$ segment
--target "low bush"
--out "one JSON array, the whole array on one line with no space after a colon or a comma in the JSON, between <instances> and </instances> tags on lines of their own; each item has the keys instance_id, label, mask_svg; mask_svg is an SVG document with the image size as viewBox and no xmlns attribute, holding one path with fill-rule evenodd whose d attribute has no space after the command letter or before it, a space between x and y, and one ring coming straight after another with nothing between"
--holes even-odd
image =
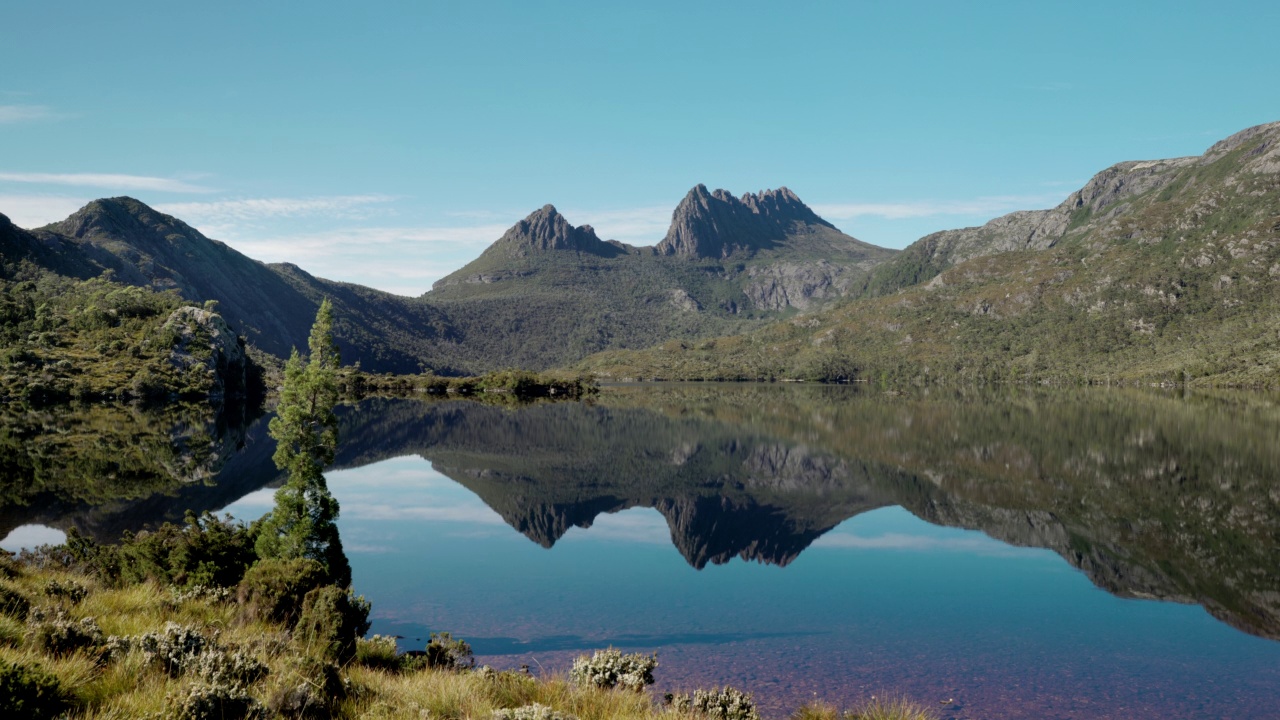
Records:
<instances>
[{"instance_id":1,"label":"low bush","mask_svg":"<svg viewBox=\"0 0 1280 720\"><path fill-rule=\"evenodd\" d=\"M237 596L246 618L293 625L302 609L304 600L311 591L326 584L328 579L325 569L319 562L309 559L266 559L258 562L246 572L238 587Z\"/></svg>"},{"instance_id":2,"label":"low bush","mask_svg":"<svg viewBox=\"0 0 1280 720\"><path fill-rule=\"evenodd\" d=\"M37 608L30 613L27 639L34 647L54 656L60 656L83 650L101 649L107 641L101 629L93 618L85 618L77 622L70 619L63 613L52 614L40 608Z\"/></svg>"},{"instance_id":3,"label":"low bush","mask_svg":"<svg viewBox=\"0 0 1280 720\"><path fill-rule=\"evenodd\" d=\"M695 690L692 694L670 694L665 698L674 709L684 712L694 712L700 715L717 720L760 720L752 696L729 686L716 691Z\"/></svg>"},{"instance_id":4,"label":"low bush","mask_svg":"<svg viewBox=\"0 0 1280 720\"><path fill-rule=\"evenodd\" d=\"M45 595L55 599L64 599L73 604L77 604L83 600L88 594L88 590L82 585L73 581L61 582L55 579L47 582L44 586L43 591Z\"/></svg>"},{"instance_id":5,"label":"low bush","mask_svg":"<svg viewBox=\"0 0 1280 720\"><path fill-rule=\"evenodd\" d=\"M350 591L333 585L327 585L311 590L305 597L295 630L295 640L305 653L345 664L355 656L357 639L363 636L369 629L368 615L371 605L362 597L353 596Z\"/></svg>"},{"instance_id":6,"label":"low bush","mask_svg":"<svg viewBox=\"0 0 1280 720\"><path fill-rule=\"evenodd\" d=\"M431 633L429 641L426 647L425 658L427 665L432 668L451 670L460 670L473 668L475 662L470 644L461 639L454 639L449 631L439 633Z\"/></svg>"},{"instance_id":7,"label":"low bush","mask_svg":"<svg viewBox=\"0 0 1280 720\"><path fill-rule=\"evenodd\" d=\"M221 684L191 686L185 696L179 699L174 711L170 716L174 720L228 720L233 718L247 720L266 717L265 710L259 702L241 687Z\"/></svg>"},{"instance_id":8,"label":"low bush","mask_svg":"<svg viewBox=\"0 0 1280 720\"><path fill-rule=\"evenodd\" d=\"M577 720L576 716L556 711L549 707L538 703L534 703L520 708L496 710L493 715L493 720Z\"/></svg>"},{"instance_id":9,"label":"low bush","mask_svg":"<svg viewBox=\"0 0 1280 720\"><path fill-rule=\"evenodd\" d=\"M207 636L197 629L169 621L161 633L148 633L128 640L131 647L143 653L147 660L160 666L171 676L176 677L193 667L203 653L216 647L216 639Z\"/></svg>"},{"instance_id":10,"label":"low bush","mask_svg":"<svg viewBox=\"0 0 1280 720\"><path fill-rule=\"evenodd\" d=\"M198 515L188 512L183 525L166 523L154 530L125 535L118 545L100 545L72 528L68 533L65 550L75 563L112 585L128 585L152 579L165 584L229 587L237 585L256 558L254 551L255 529L227 517L220 519L209 513Z\"/></svg>"},{"instance_id":11,"label":"low bush","mask_svg":"<svg viewBox=\"0 0 1280 720\"><path fill-rule=\"evenodd\" d=\"M217 648L202 653L192 667L195 673L212 686L222 686L240 688L247 688L266 676L269 672L269 667L248 653L242 650L228 650Z\"/></svg>"},{"instance_id":12,"label":"low bush","mask_svg":"<svg viewBox=\"0 0 1280 720\"><path fill-rule=\"evenodd\" d=\"M368 638L357 638L355 660L358 664L371 668L387 670L399 670L402 666L402 657L399 655L395 638L390 636L374 635Z\"/></svg>"},{"instance_id":13,"label":"low bush","mask_svg":"<svg viewBox=\"0 0 1280 720\"><path fill-rule=\"evenodd\" d=\"M346 682L342 679L337 665L308 657L296 657L291 662L286 681L268 702L267 707L273 713L285 718L321 719L331 717L340 702L346 698L348 689Z\"/></svg>"},{"instance_id":14,"label":"low bush","mask_svg":"<svg viewBox=\"0 0 1280 720\"><path fill-rule=\"evenodd\" d=\"M190 601L208 601L216 603L225 602L234 594L232 588L197 584L186 588L175 586L169 589L175 604L180 604Z\"/></svg>"},{"instance_id":15,"label":"low bush","mask_svg":"<svg viewBox=\"0 0 1280 720\"><path fill-rule=\"evenodd\" d=\"M45 671L38 665L25 665L12 663L0 658L0 715L7 718L27 718L33 720L58 717L68 708L68 695L57 678Z\"/></svg>"},{"instance_id":16,"label":"low bush","mask_svg":"<svg viewBox=\"0 0 1280 720\"><path fill-rule=\"evenodd\" d=\"M570 679L577 684L606 688L620 687L637 692L654 683L653 671L658 665L656 654L647 656L641 653L625 654L613 648L597 651L589 658L582 656L576 657L570 672Z\"/></svg>"}]
</instances>

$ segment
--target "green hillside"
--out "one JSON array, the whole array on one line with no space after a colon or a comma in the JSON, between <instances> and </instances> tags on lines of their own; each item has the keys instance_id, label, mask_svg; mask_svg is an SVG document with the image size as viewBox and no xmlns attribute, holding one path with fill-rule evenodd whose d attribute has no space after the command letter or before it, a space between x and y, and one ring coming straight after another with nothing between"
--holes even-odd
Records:
<instances>
[{"instance_id":1,"label":"green hillside","mask_svg":"<svg viewBox=\"0 0 1280 720\"><path fill-rule=\"evenodd\" d=\"M1280 386L1280 122L1248 129L1214 145L1201 157L1142 163L1123 163L1102 172L1056 209L1008 215L982 227L927 236L872 272L865 297L740 334L695 342L669 342L643 352L601 352L577 366L605 378L870 380L875 382L985 381L1215 383Z\"/></svg>"}]
</instances>

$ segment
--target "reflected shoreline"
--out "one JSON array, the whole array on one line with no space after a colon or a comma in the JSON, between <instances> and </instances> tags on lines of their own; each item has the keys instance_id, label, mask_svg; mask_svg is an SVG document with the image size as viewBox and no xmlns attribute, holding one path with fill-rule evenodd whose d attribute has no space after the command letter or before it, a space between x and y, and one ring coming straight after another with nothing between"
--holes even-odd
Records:
<instances>
[{"instance_id":1,"label":"reflected shoreline","mask_svg":"<svg viewBox=\"0 0 1280 720\"><path fill-rule=\"evenodd\" d=\"M840 522L878 507L899 506L933 524L977 530L1012 546L1047 548L1087 575L1094 584L1118 596L1200 604L1220 620L1251 634L1280 640L1280 481L1273 470L1280 466L1280 413L1267 396L1186 398L1128 390L1012 393L999 398L950 394L888 398L846 387L722 385L610 387L594 403L558 403L502 408L469 403L374 399L340 409L342 443L333 469L352 468L403 455L417 455L485 501L507 524L542 547L553 547L571 527L589 528L599 515L636 507L654 508L665 518L673 544L693 568L739 559L786 566ZM119 435L143 439L132 455L156 459L147 478L141 464L124 468L142 482L121 482L117 498L89 480L103 469L103 458L71 456L60 465L45 458L8 463L9 486L84 462L76 483L13 499L0 508L0 528L6 534L18 525L74 526L97 540L112 541L122 532L181 518L185 510L218 510L251 491L279 483L264 417L239 427L180 416L140 417L133 410L129 422L115 421ZM97 416L69 423L84 428L102 427L112 421Z\"/></svg>"}]
</instances>

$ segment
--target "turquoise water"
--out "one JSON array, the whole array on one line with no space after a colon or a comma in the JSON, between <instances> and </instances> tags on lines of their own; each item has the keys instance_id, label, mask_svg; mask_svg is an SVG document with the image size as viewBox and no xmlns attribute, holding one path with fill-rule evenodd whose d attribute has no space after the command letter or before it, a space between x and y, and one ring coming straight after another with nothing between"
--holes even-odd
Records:
<instances>
[{"instance_id":1,"label":"turquoise water","mask_svg":"<svg viewBox=\"0 0 1280 720\"><path fill-rule=\"evenodd\" d=\"M609 646L659 654L658 692L730 685L751 691L771 718L816 698L848 707L874 696L903 695L936 708L940 718L1280 718L1280 401L1263 395L1178 396L1127 391L878 394L847 388L744 385L611 387L595 402L502 407L462 401L369 400L339 409L341 443L327 482L342 506L339 526L358 590L374 602L373 632L398 635L403 649L420 649L431 632L448 631L470 642L481 662L548 673L565 672L576 655ZM59 540L71 526L100 542L195 511L224 509L247 521L268 511L279 476L263 417L245 423L97 408L59 417L42 415L11 429L25 443L0 482L10 492L0 504L0 547L11 549ZM120 426L111 443L138 436L150 444L100 485L94 482L119 456L64 442L91 429ZM181 448L211 441L209 453L184 454Z\"/></svg>"},{"instance_id":2,"label":"turquoise water","mask_svg":"<svg viewBox=\"0 0 1280 720\"><path fill-rule=\"evenodd\" d=\"M1273 717L1280 684L1280 644L1247 635L1212 618L1199 606L1120 598L1099 589L1052 551L1008 546L979 532L930 525L898 507L876 509L838 524L785 568L737 559L697 571L675 550L666 521L656 510L638 508L600 516L589 529L574 528L548 550L510 528L483 500L416 457L403 457L329 475L330 487L343 505L340 526L358 589L375 604L373 632L401 635L404 648L420 647L428 632L448 630L470 641L481 661L503 668L526 664L544 672L565 671L574 655L607 646L659 653L659 689L729 684L753 690L764 706L780 714L815 696L847 705L877 694L902 694L937 706L944 717ZM227 508L239 517L252 517L270 507L270 494L261 491Z\"/></svg>"}]
</instances>

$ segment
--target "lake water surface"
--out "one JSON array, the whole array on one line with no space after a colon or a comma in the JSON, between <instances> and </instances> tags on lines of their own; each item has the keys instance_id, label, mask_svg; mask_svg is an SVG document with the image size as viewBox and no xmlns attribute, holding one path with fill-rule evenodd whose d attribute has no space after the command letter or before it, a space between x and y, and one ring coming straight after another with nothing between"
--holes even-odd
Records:
<instances>
[{"instance_id":1,"label":"lake water surface","mask_svg":"<svg viewBox=\"0 0 1280 720\"><path fill-rule=\"evenodd\" d=\"M815 697L848 705L873 695L900 694L935 706L943 718L1280 718L1280 413L1273 398L1251 395L1185 397L1124 391L969 396L935 392L893 397L846 388L731 385L610 387L592 404L560 403L507 408L473 403L372 400L342 410L342 446L328 485L343 506L339 525L358 589L374 604L373 632L401 635L404 648L420 648L429 632L447 630L470 641L481 662L548 673L566 670L575 655L608 646L659 654L659 691L730 684L752 691L773 717ZM155 442L102 489L89 478L112 475L108 461L65 440L104 431L104 419L45 419L59 432L45 435L10 417L9 434L42 451L10 459L8 485L37 483L40 492L12 493L0 516L5 548L46 541L71 525L102 539L194 509L222 509L248 521L269 510L277 482L264 420L245 425L181 416L143 419L126 435ZM77 458L58 465L51 447Z\"/></svg>"}]
</instances>

